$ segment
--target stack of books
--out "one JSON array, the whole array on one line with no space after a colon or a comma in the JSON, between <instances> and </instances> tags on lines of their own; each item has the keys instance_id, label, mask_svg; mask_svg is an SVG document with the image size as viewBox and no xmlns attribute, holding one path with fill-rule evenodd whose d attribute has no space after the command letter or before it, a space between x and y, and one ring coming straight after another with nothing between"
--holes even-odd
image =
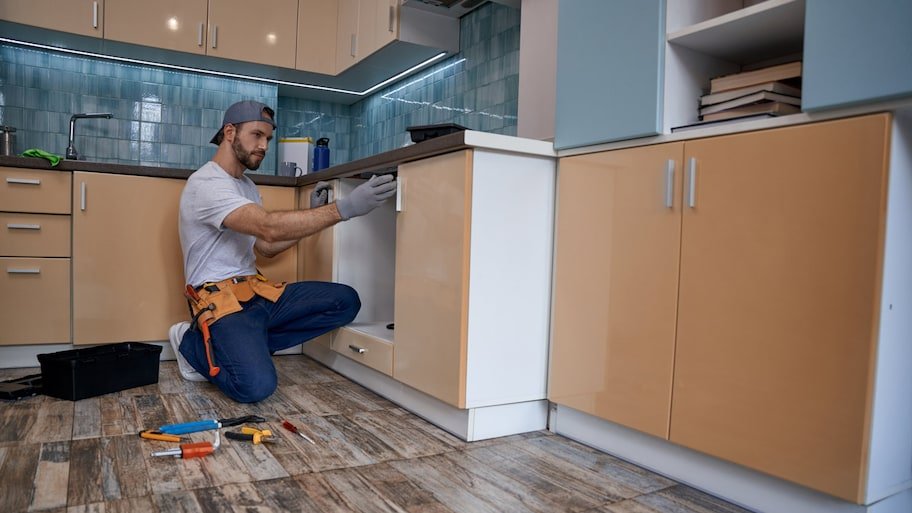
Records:
<instances>
[{"instance_id":1,"label":"stack of books","mask_svg":"<svg viewBox=\"0 0 912 513\"><path fill-rule=\"evenodd\" d=\"M801 61L788 63L719 77L710 80L710 93L701 97L699 114L704 122L718 121L758 115L776 116L800 112L801 98L800 80L801 76Z\"/></svg>"}]
</instances>

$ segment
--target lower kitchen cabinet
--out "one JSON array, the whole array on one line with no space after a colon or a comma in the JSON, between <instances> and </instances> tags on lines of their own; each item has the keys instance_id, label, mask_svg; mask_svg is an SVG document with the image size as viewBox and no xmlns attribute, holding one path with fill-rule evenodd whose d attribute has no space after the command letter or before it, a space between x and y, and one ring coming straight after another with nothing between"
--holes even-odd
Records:
<instances>
[{"instance_id":1,"label":"lower kitchen cabinet","mask_svg":"<svg viewBox=\"0 0 912 513\"><path fill-rule=\"evenodd\" d=\"M869 457L875 359L877 355L891 116L883 114L561 159L557 218L554 320L549 398L553 401L684 446L855 503L864 501ZM665 162L674 162L672 207L654 206L667 189Z\"/></svg>"}]
</instances>

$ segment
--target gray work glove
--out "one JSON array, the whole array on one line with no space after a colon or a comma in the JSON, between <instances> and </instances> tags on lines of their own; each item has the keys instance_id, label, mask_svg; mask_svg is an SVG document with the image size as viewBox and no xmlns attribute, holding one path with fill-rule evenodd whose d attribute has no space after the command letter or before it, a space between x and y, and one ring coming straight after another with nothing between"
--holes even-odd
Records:
<instances>
[{"instance_id":1,"label":"gray work glove","mask_svg":"<svg viewBox=\"0 0 912 513\"><path fill-rule=\"evenodd\" d=\"M331 183L320 181L316 185L310 196L310 208L316 208L327 204L329 192L332 188Z\"/></svg>"},{"instance_id":2,"label":"gray work glove","mask_svg":"<svg viewBox=\"0 0 912 513\"><path fill-rule=\"evenodd\" d=\"M367 182L358 186L347 196L337 201L336 205L343 220L348 219L366 214L383 203L387 199L396 194L397 185L392 174L373 175Z\"/></svg>"}]
</instances>

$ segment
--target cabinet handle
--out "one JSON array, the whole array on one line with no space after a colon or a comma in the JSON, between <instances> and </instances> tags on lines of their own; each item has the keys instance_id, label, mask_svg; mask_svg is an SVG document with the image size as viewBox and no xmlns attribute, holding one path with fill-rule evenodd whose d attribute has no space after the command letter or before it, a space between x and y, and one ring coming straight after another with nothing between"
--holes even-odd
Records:
<instances>
[{"instance_id":1,"label":"cabinet handle","mask_svg":"<svg viewBox=\"0 0 912 513\"><path fill-rule=\"evenodd\" d=\"M93 28L98 28L98 2L94 0L93 5Z\"/></svg>"},{"instance_id":2,"label":"cabinet handle","mask_svg":"<svg viewBox=\"0 0 912 513\"><path fill-rule=\"evenodd\" d=\"M396 212L403 212L405 209L405 200L404 196L405 190L405 179L401 175L396 178L397 185L396 196L396 206L395 208Z\"/></svg>"},{"instance_id":3,"label":"cabinet handle","mask_svg":"<svg viewBox=\"0 0 912 513\"><path fill-rule=\"evenodd\" d=\"M200 21L198 28L198 47L202 47L204 43L203 41L204 27L204 23Z\"/></svg>"},{"instance_id":4,"label":"cabinet handle","mask_svg":"<svg viewBox=\"0 0 912 513\"><path fill-rule=\"evenodd\" d=\"M40 224L28 224L12 223L8 223L7 226L8 229L12 229L35 230L40 230L41 228Z\"/></svg>"},{"instance_id":5,"label":"cabinet handle","mask_svg":"<svg viewBox=\"0 0 912 513\"><path fill-rule=\"evenodd\" d=\"M356 54L357 37L355 33L351 34L351 45L350 56L354 58Z\"/></svg>"},{"instance_id":6,"label":"cabinet handle","mask_svg":"<svg viewBox=\"0 0 912 513\"><path fill-rule=\"evenodd\" d=\"M350 350L359 354L363 354L366 353L366 349L355 346L350 344L349 346L348 346Z\"/></svg>"},{"instance_id":7,"label":"cabinet handle","mask_svg":"<svg viewBox=\"0 0 912 513\"><path fill-rule=\"evenodd\" d=\"M393 33L394 31L395 13L395 9L394 5L390 4L389 7L388 28L388 32Z\"/></svg>"},{"instance_id":8,"label":"cabinet handle","mask_svg":"<svg viewBox=\"0 0 912 513\"><path fill-rule=\"evenodd\" d=\"M85 182L81 182L80 193L80 199L81 197L80 206L81 211L85 211L87 204L86 197L87 199L87 187Z\"/></svg>"},{"instance_id":9,"label":"cabinet handle","mask_svg":"<svg viewBox=\"0 0 912 513\"><path fill-rule=\"evenodd\" d=\"M211 44L211 48L215 49L217 46L217 35L218 29L217 25L213 25L212 27L211 40L212 38Z\"/></svg>"},{"instance_id":10,"label":"cabinet handle","mask_svg":"<svg viewBox=\"0 0 912 513\"><path fill-rule=\"evenodd\" d=\"M31 185L40 185L40 179L32 179L10 178L6 178L6 182L10 184Z\"/></svg>"},{"instance_id":11,"label":"cabinet handle","mask_svg":"<svg viewBox=\"0 0 912 513\"><path fill-rule=\"evenodd\" d=\"M688 162L689 185L688 200L688 206L691 208L695 208L696 178L696 170L697 164L695 158L690 158Z\"/></svg>"},{"instance_id":12,"label":"cabinet handle","mask_svg":"<svg viewBox=\"0 0 912 513\"><path fill-rule=\"evenodd\" d=\"M8 274L40 274L40 268L8 268L7 271Z\"/></svg>"},{"instance_id":13,"label":"cabinet handle","mask_svg":"<svg viewBox=\"0 0 912 513\"><path fill-rule=\"evenodd\" d=\"M665 178L665 205L668 209L673 207L674 180L675 170L675 161L671 159L666 161Z\"/></svg>"}]
</instances>

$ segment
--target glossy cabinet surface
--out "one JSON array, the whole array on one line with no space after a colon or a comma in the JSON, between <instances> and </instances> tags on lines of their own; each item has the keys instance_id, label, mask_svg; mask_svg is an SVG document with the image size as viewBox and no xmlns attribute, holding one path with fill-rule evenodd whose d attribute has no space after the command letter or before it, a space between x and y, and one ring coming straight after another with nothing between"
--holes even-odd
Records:
<instances>
[{"instance_id":1,"label":"glossy cabinet surface","mask_svg":"<svg viewBox=\"0 0 912 513\"><path fill-rule=\"evenodd\" d=\"M296 69L330 75L336 75L336 51L338 24L339 0L299 0L296 60Z\"/></svg>"},{"instance_id":2,"label":"glossy cabinet surface","mask_svg":"<svg viewBox=\"0 0 912 513\"><path fill-rule=\"evenodd\" d=\"M0 19L60 31L101 38L103 34L103 30L105 10L105 0L3 0L0 4Z\"/></svg>"},{"instance_id":3,"label":"glossy cabinet surface","mask_svg":"<svg viewBox=\"0 0 912 513\"><path fill-rule=\"evenodd\" d=\"M559 164L555 252L554 300L552 314L552 346L548 399L662 438L667 438L671 402L681 228L683 142L563 158Z\"/></svg>"},{"instance_id":4,"label":"glossy cabinet surface","mask_svg":"<svg viewBox=\"0 0 912 513\"><path fill-rule=\"evenodd\" d=\"M209 0L207 55L288 68L294 68L297 36L297 24L298 0L270 0L268 9L264 9L244 0Z\"/></svg>"},{"instance_id":5,"label":"glossy cabinet surface","mask_svg":"<svg viewBox=\"0 0 912 513\"><path fill-rule=\"evenodd\" d=\"M208 1L204 0L166 0L151 2L140 0L107 0L106 9L105 39L125 42L172 50L201 54L206 54Z\"/></svg>"}]
</instances>

